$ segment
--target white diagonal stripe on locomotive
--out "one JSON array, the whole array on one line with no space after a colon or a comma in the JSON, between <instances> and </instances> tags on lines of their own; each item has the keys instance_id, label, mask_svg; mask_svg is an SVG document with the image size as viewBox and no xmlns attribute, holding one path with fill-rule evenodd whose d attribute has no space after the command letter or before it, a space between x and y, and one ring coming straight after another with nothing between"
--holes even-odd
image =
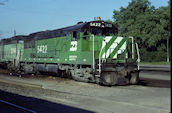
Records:
<instances>
[{"instance_id":1,"label":"white diagonal stripe on locomotive","mask_svg":"<svg viewBox=\"0 0 172 113\"><path fill-rule=\"evenodd\" d=\"M125 51L126 47L126 40L123 45L122 45L118 51L113 57L115 60L117 58L117 54L121 54Z\"/></svg>"},{"instance_id":2,"label":"white diagonal stripe on locomotive","mask_svg":"<svg viewBox=\"0 0 172 113\"><path fill-rule=\"evenodd\" d=\"M117 38L108 49L107 52L102 55L102 58L108 58L115 48L116 48L123 38L124 37L117 37ZM112 37L111 36L111 38L112 38ZM110 41L110 40L109 39L109 41ZM105 42L105 44L106 44L106 43Z\"/></svg>"},{"instance_id":3,"label":"white diagonal stripe on locomotive","mask_svg":"<svg viewBox=\"0 0 172 113\"><path fill-rule=\"evenodd\" d=\"M111 40L112 36L106 36L102 43L102 48L105 48L106 44ZM102 56L102 58L105 58L105 52Z\"/></svg>"}]
</instances>

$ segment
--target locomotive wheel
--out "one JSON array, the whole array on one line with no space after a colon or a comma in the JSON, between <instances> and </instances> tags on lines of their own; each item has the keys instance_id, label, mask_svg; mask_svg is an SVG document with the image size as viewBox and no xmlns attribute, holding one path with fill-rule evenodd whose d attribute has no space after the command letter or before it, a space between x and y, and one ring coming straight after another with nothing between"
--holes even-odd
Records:
<instances>
[{"instance_id":1,"label":"locomotive wheel","mask_svg":"<svg viewBox=\"0 0 172 113\"><path fill-rule=\"evenodd\" d=\"M56 74L60 77L65 78L67 77L67 73L63 70L58 70L58 74Z\"/></svg>"},{"instance_id":2,"label":"locomotive wheel","mask_svg":"<svg viewBox=\"0 0 172 113\"><path fill-rule=\"evenodd\" d=\"M104 85L109 85L109 86L113 85L117 85L118 83L118 76L117 72L102 72L101 77L101 83Z\"/></svg>"},{"instance_id":3,"label":"locomotive wheel","mask_svg":"<svg viewBox=\"0 0 172 113\"><path fill-rule=\"evenodd\" d=\"M77 69L73 69L75 70L71 70L71 74L73 79L77 81L84 82L89 82L89 79L85 78L83 73L81 73L81 71Z\"/></svg>"},{"instance_id":4,"label":"locomotive wheel","mask_svg":"<svg viewBox=\"0 0 172 113\"><path fill-rule=\"evenodd\" d=\"M137 84L139 81L139 73L137 72L133 72L132 74L131 72L131 77L129 82L131 83L129 84Z\"/></svg>"}]
</instances>

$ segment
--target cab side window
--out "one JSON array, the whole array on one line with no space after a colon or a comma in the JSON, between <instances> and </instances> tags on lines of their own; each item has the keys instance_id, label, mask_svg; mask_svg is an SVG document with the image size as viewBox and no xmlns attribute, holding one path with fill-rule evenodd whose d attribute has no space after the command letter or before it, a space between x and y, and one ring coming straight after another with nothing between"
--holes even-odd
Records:
<instances>
[{"instance_id":1,"label":"cab side window","mask_svg":"<svg viewBox=\"0 0 172 113\"><path fill-rule=\"evenodd\" d=\"M73 38L78 39L80 39L80 31L73 31Z\"/></svg>"}]
</instances>

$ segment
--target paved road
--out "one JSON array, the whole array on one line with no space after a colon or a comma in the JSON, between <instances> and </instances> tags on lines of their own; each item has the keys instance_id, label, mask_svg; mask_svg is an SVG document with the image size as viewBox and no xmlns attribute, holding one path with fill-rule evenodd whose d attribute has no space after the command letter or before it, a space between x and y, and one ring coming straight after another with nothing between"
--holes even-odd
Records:
<instances>
[{"instance_id":1,"label":"paved road","mask_svg":"<svg viewBox=\"0 0 172 113\"><path fill-rule=\"evenodd\" d=\"M171 66L169 65L153 65L143 64L139 64L140 66L140 70L143 71L158 71L171 72Z\"/></svg>"},{"instance_id":2,"label":"paved road","mask_svg":"<svg viewBox=\"0 0 172 113\"><path fill-rule=\"evenodd\" d=\"M152 71L141 71L139 76L142 78L154 79L159 80L166 80L170 81L171 79L171 73L170 72L166 72Z\"/></svg>"},{"instance_id":3,"label":"paved road","mask_svg":"<svg viewBox=\"0 0 172 113\"><path fill-rule=\"evenodd\" d=\"M151 79L162 80L166 80L170 81L171 79L171 69L170 65L140 65L140 77L143 78Z\"/></svg>"}]
</instances>

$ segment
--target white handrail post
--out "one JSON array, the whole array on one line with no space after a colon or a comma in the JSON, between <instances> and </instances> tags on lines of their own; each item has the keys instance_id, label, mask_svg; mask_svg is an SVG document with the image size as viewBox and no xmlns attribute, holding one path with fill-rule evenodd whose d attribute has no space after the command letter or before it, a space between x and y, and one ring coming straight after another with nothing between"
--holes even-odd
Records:
<instances>
[{"instance_id":1,"label":"white handrail post","mask_svg":"<svg viewBox=\"0 0 172 113\"><path fill-rule=\"evenodd\" d=\"M137 61L138 63L138 71L139 69L140 56L138 45L139 44L135 43L136 44L136 48L138 57Z\"/></svg>"},{"instance_id":2,"label":"white handrail post","mask_svg":"<svg viewBox=\"0 0 172 113\"><path fill-rule=\"evenodd\" d=\"M94 59L95 61L94 50L94 35L92 35L93 37L93 70L95 70L95 62Z\"/></svg>"},{"instance_id":3,"label":"white handrail post","mask_svg":"<svg viewBox=\"0 0 172 113\"><path fill-rule=\"evenodd\" d=\"M102 47L99 54L99 75L101 72L101 55L103 48L104 47Z\"/></svg>"},{"instance_id":4,"label":"white handrail post","mask_svg":"<svg viewBox=\"0 0 172 113\"><path fill-rule=\"evenodd\" d=\"M134 40L132 36L130 36L128 37L132 39L132 59L134 59Z\"/></svg>"}]
</instances>

